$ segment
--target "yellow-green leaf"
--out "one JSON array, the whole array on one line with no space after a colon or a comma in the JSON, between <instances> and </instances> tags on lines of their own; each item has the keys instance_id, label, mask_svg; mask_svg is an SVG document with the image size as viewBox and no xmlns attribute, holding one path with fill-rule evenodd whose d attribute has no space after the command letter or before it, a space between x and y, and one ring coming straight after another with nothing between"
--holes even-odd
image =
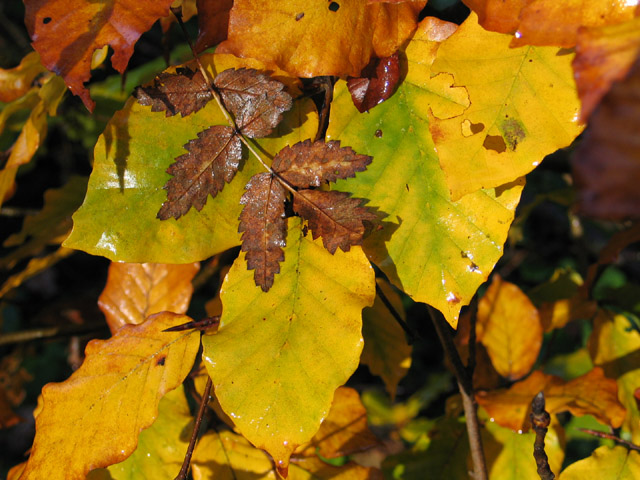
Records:
<instances>
[{"instance_id":1,"label":"yellow-green leaf","mask_svg":"<svg viewBox=\"0 0 640 480\"><path fill-rule=\"evenodd\" d=\"M94 151L94 167L89 181L88 192L83 205L73 217L74 225L71 235L65 242L65 246L104 256L114 261L168 263L189 263L201 260L239 244L238 219L242 206L239 202L249 177L263 170L255 159L245 157L235 178L214 198L209 198L204 208L199 212L194 209L178 220L172 219L162 221L156 218L156 214L168 196L163 188L170 176L165 170L174 162L176 157L185 153L184 145L201 131L212 125L226 125L227 121L214 101L198 112L183 118L179 115L168 117L162 112L154 112L130 99L124 108L116 113L99 139ZM255 141L272 156L284 146L315 136L317 117L312 103L309 99L295 102L294 108L288 112L272 136ZM241 60L229 55L203 55L202 60L209 72L215 74L230 68L247 67L261 69L261 64L251 60ZM280 71L276 76L295 90L292 79L284 77Z\"/></svg>"},{"instance_id":2,"label":"yellow-green leaf","mask_svg":"<svg viewBox=\"0 0 640 480\"><path fill-rule=\"evenodd\" d=\"M231 418L240 432L257 447L267 450L280 468L286 468L291 453L297 446L310 440L328 413L335 390L346 381L357 367L363 345L361 333L361 310L372 303L375 295L374 272L360 247L352 247L349 252L337 251L333 256L324 249L320 240L314 241L303 230L299 219L290 219L284 261L271 289L266 293L254 284L252 271L247 270L244 253L236 260L225 280L221 292L223 311L218 334L203 337L203 357L221 407Z\"/></svg>"},{"instance_id":3,"label":"yellow-green leaf","mask_svg":"<svg viewBox=\"0 0 640 480\"><path fill-rule=\"evenodd\" d=\"M547 154L570 144L583 128L578 123L580 108L571 65L574 55L555 47L531 47L510 48L511 35L489 32L478 25L476 14L472 13L453 35L441 45L431 73L447 72L455 77L455 85L465 87L469 94L470 106L462 115L444 116L435 111L430 116L430 127L453 200L480 189L496 187L515 180L533 170Z\"/></svg>"},{"instance_id":4,"label":"yellow-green leaf","mask_svg":"<svg viewBox=\"0 0 640 480\"><path fill-rule=\"evenodd\" d=\"M43 407L36 419L36 436L22 480L34 479L69 480L84 479L89 471L123 461L135 450L140 432L151 425L157 416L159 401L166 393L180 385L192 367L200 343L198 331L176 332L163 332L167 328L189 321L189 317L168 313L161 313L151 317L141 325L128 325L122 328L108 341L94 340L87 345L83 365L65 382L47 385L42 389Z\"/></svg>"},{"instance_id":5,"label":"yellow-green leaf","mask_svg":"<svg viewBox=\"0 0 640 480\"><path fill-rule=\"evenodd\" d=\"M559 480L632 480L640 478L640 453L620 446L611 447L603 446L593 452L591 456L570 465L561 473Z\"/></svg>"},{"instance_id":6,"label":"yellow-green leaf","mask_svg":"<svg viewBox=\"0 0 640 480\"><path fill-rule=\"evenodd\" d=\"M502 248L520 196L523 180L501 189L479 191L456 202L450 200L448 190L429 130L428 112L432 110L443 117L460 115L468 104L466 90L452 86L454 81L448 74L431 77L430 67L440 42L454 31L455 25L426 17L406 49L407 76L391 98L363 115L353 106L345 81L336 85L327 136L351 147L359 153L373 156L373 160L365 172L358 173L354 179L338 182L336 189L351 191L354 196L369 199L369 206L376 207L388 215L384 230L374 233L364 244L365 251L387 275L391 281L417 301L428 303L439 309L454 327L457 323L460 308L470 300L479 285L483 283L503 252Z\"/></svg>"}]
</instances>

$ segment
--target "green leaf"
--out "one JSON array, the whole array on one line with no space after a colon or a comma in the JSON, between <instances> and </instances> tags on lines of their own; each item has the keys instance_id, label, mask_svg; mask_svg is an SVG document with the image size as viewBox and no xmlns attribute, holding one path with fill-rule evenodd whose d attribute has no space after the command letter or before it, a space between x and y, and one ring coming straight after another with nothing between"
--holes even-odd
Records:
<instances>
[{"instance_id":1,"label":"green leaf","mask_svg":"<svg viewBox=\"0 0 640 480\"><path fill-rule=\"evenodd\" d=\"M290 219L284 261L271 289L266 294L254 283L253 272L247 270L244 253L237 259L229 272L221 289L223 312L218 334L203 336L203 357L221 407L231 417L239 432L257 447L267 450L280 468L286 468L291 452L313 436L328 413L336 388L344 383L357 367L363 346L361 310L372 303L375 295L374 272L360 247L352 247L349 252L337 251L333 256L325 250L320 241L314 241L303 231L299 218Z\"/></svg>"}]
</instances>

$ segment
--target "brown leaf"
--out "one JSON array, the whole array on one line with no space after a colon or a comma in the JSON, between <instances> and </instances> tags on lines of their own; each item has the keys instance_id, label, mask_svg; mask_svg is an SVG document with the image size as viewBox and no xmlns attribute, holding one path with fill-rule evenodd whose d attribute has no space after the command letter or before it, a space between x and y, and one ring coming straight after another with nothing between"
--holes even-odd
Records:
<instances>
[{"instance_id":1,"label":"brown leaf","mask_svg":"<svg viewBox=\"0 0 640 480\"><path fill-rule=\"evenodd\" d=\"M221 95L226 108L233 113L239 130L246 136L252 138L259 138L269 135L282 119L282 113L292 108L292 98L287 92L283 91L284 84L257 70L243 68L226 70L216 76L214 83Z\"/></svg>"},{"instance_id":2,"label":"brown leaf","mask_svg":"<svg viewBox=\"0 0 640 480\"><path fill-rule=\"evenodd\" d=\"M350 194L337 191L301 190L294 195L293 210L308 222L314 238L322 237L324 246L333 255L338 247L347 253L352 245L360 245L367 230L365 222L374 222L378 217L362 205L363 199L350 198Z\"/></svg>"},{"instance_id":3,"label":"brown leaf","mask_svg":"<svg viewBox=\"0 0 640 480\"><path fill-rule=\"evenodd\" d=\"M179 113L184 117L200 110L213 98L206 80L200 71L193 71L186 68L178 68L175 73L162 73L155 78L151 85L137 87L133 95L137 98L139 103L146 106L151 106L153 112L165 111L167 117L175 115Z\"/></svg>"},{"instance_id":4,"label":"brown leaf","mask_svg":"<svg viewBox=\"0 0 640 480\"><path fill-rule=\"evenodd\" d=\"M285 219L285 188L269 173L260 173L252 177L246 187L246 191L239 202L245 206L240 216L239 232L244 232L242 236L242 251L246 252L247 265L249 270L255 269L254 276L255 283L266 293L273 284L275 274L280 272L279 262L284 261L284 253L282 249L285 245L287 227Z\"/></svg>"},{"instance_id":5,"label":"brown leaf","mask_svg":"<svg viewBox=\"0 0 640 480\"><path fill-rule=\"evenodd\" d=\"M373 157L358 154L349 147L340 147L340 141L332 141L326 142L305 140L290 147L288 146L282 149L273 160L272 167L279 175L293 185L300 188L317 187L326 182L334 182L338 179L344 179L355 176L356 172L364 171L371 162Z\"/></svg>"},{"instance_id":6,"label":"brown leaf","mask_svg":"<svg viewBox=\"0 0 640 480\"><path fill-rule=\"evenodd\" d=\"M198 26L199 32L195 47L197 52L201 52L209 47L219 43L227 38L230 11L233 5L233 0L197 0L198 22Z\"/></svg>"},{"instance_id":7,"label":"brown leaf","mask_svg":"<svg viewBox=\"0 0 640 480\"><path fill-rule=\"evenodd\" d=\"M368 111L375 106L385 101L393 94L400 79L400 71L398 54L396 53L388 57L377 59L366 67L359 78L350 78L347 82L347 86L352 97L353 102L357 109L362 113Z\"/></svg>"},{"instance_id":8,"label":"brown leaf","mask_svg":"<svg viewBox=\"0 0 640 480\"><path fill-rule=\"evenodd\" d=\"M173 217L177 219L188 212L192 205L199 211L203 208L210 194L213 198L223 189L225 182L230 183L238 169L242 153L241 141L231 127L216 125L198 133L198 139L191 140L185 146L189 153L177 157L175 162L167 169L167 173L174 175L164 187L167 191L167 200L163 204L156 217L163 220Z\"/></svg>"}]
</instances>

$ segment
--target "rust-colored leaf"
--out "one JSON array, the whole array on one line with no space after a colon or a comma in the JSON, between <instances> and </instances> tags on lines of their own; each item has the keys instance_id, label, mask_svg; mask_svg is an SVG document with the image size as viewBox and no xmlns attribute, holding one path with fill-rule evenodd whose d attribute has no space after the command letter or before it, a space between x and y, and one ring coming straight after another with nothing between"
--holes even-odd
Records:
<instances>
[{"instance_id":1,"label":"rust-colored leaf","mask_svg":"<svg viewBox=\"0 0 640 480\"><path fill-rule=\"evenodd\" d=\"M305 140L290 147L288 146L282 149L273 160L272 167L279 175L293 185L300 188L317 187L326 182L334 182L338 179L344 179L355 176L356 172L364 171L371 162L373 157L358 154L349 147L340 147L340 141L329 141L329 142Z\"/></svg>"},{"instance_id":2,"label":"rust-colored leaf","mask_svg":"<svg viewBox=\"0 0 640 480\"><path fill-rule=\"evenodd\" d=\"M373 222L377 219L376 215L369 211L366 207L362 206L363 199L351 198L349 193L336 191L300 190L294 197L293 209L308 222L314 238L322 237L325 248L333 254L339 246L346 253L352 245L361 245L367 229L366 222Z\"/></svg>"},{"instance_id":3,"label":"rust-colored leaf","mask_svg":"<svg viewBox=\"0 0 640 480\"><path fill-rule=\"evenodd\" d=\"M195 47L197 52L201 52L210 47L219 43L227 38L230 11L233 5L233 0L197 0L198 24L199 32Z\"/></svg>"},{"instance_id":4,"label":"rust-colored leaf","mask_svg":"<svg viewBox=\"0 0 640 480\"><path fill-rule=\"evenodd\" d=\"M627 412L618 399L618 388L615 380L605 377L602 368L596 367L586 374L567 382L556 376L545 374L536 370L526 379L513 385L509 388L491 392L480 392L476 394L477 401L498 424L516 431L529 429L529 414L531 402L538 392L543 391L545 396L547 410L550 414L566 411L578 416L590 414L602 422L616 428L621 425Z\"/></svg>"},{"instance_id":5,"label":"rust-colored leaf","mask_svg":"<svg viewBox=\"0 0 640 480\"><path fill-rule=\"evenodd\" d=\"M388 57L377 59L366 67L359 78L350 78L347 82L347 86L352 97L355 107L362 113L368 111L389 98L394 93L396 86L400 79L399 55L396 53Z\"/></svg>"},{"instance_id":6,"label":"rust-colored leaf","mask_svg":"<svg viewBox=\"0 0 640 480\"><path fill-rule=\"evenodd\" d=\"M188 142L185 146L189 153L177 157L175 162L167 169L167 173L174 175L164 187L167 191L167 200L163 204L156 217L163 220L173 217L177 219L186 214L192 206L199 211L203 208L210 194L213 198L223 189L225 182L230 183L238 169L242 154L242 146L240 140L232 128L227 126L217 125L198 133L198 138Z\"/></svg>"},{"instance_id":7,"label":"rust-colored leaf","mask_svg":"<svg viewBox=\"0 0 640 480\"><path fill-rule=\"evenodd\" d=\"M269 173L261 173L253 176L247 185L246 191L239 202L245 206L240 216L239 232L244 232L242 236L242 251L246 252L247 266L249 270L255 269L254 276L255 283L265 292L269 290L273 284L275 274L280 272L279 262L284 261L284 250L287 229L284 204L286 192L283 186Z\"/></svg>"},{"instance_id":8,"label":"rust-colored leaf","mask_svg":"<svg viewBox=\"0 0 640 480\"><path fill-rule=\"evenodd\" d=\"M575 153L573 161L574 178L579 191L578 204L581 212L592 217L611 220L636 219L640 218L640 190L637 185L640 174L640 146L637 127L640 123L640 56L625 80L615 84L591 117L589 127L585 136Z\"/></svg>"},{"instance_id":9,"label":"rust-colored leaf","mask_svg":"<svg viewBox=\"0 0 640 480\"><path fill-rule=\"evenodd\" d=\"M152 112L165 111L167 117L180 113L182 117L195 113L202 108L213 98L206 80L200 71L193 71L187 68L178 68L175 73L164 72L157 76L150 85L137 87L133 93L140 104L151 107Z\"/></svg>"},{"instance_id":10,"label":"rust-colored leaf","mask_svg":"<svg viewBox=\"0 0 640 480\"><path fill-rule=\"evenodd\" d=\"M253 138L259 138L269 135L282 119L282 113L292 108L292 97L284 90L284 84L254 69L241 68L226 70L216 76L214 82L221 95L226 108L233 113L239 130L246 136Z\"/></svg>"},{"instance_id":11,"label":"rust-colored leaf","mask_svg":"<svg viewBox=\"0 0 640 480\"><path fill-rule=\"evenodd\" d=\"M193 292L191 281L199 269L199 263L176 265L146 263L144 264L111 262L106 285L98 300L98 305L106 317L108 324L113 334L125 324L140 324L150 315L164 311L181 314L186 312Z\"/></svg>"},{"instance_id":12,"label":"rust-colored leaf","mask_svg":"<svg viewBox=\"0 0 640 480\"><path fill-rule=\"evenodd\" d=\"M87 0L25 0L25 21L35 50L40 54L42 62L48 69L63 77L70 90L81 98L87 108L92 111L95 105L84 83L90 79L91 62L94 51L108 45L114 50L110 61L117 71L124 73L138 38L151 27L156 20L170 14L169 8L174 0L115 0L98 2Z\"/></svg>"}]
</instances>

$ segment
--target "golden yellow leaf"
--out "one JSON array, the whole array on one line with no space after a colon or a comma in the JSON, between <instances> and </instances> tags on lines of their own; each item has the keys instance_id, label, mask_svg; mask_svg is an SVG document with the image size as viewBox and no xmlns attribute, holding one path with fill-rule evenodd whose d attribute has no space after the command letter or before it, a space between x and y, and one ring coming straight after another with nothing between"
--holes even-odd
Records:
<instances>
[{"instance_id":1,"label":"golden yellow leaf","mask_svg":"<svg viewBox=\"0 0 640 480\"><path fill-rule=\"evenodd\" d=\"M223 311L218 334L203 336L203 357L221 407L232 419L237 429L252 443L270 453L279 468L286 468L290 455L296 447L310 440L328 413L335 390L346 381L358 365L363 343L361 332L361 310L373 302L375 294L373 270L360 247L352 247L349 252L328 253L320 240L315 241L303 231L300 219L294 218L289 220L285 259L271 289L266 293L254 284L253 272L247 270L244 254L236 260L225 280L221 292Z\"/></svg>"},{"instance_id":2,"label":"golden yellow leaf","mask_svg":"<svg viewBox=\"0 0 640 480\"><path fill-rule=\"evenodd\" d=\"M486 348L492 363L498 373L504 377L514 381L529 373L537 358L542 344L543 332L542 327L537 309L517 285L504 281L496 274L493 278L492 282L485 294L481 299L478 306L476 330L478 339Z\"/></svg>"},{"instance_id":3,"label":"golden yellow leaf","mask_svg":"<svg viewBox=\"0 0 640 480\"><path fill-rule=\"evenodd\" d=\"M472 14L454 33L441 44L432 67L432 75L442 72L453 74L455 85L467 88L471 105L463 114L454 117L442 116L434 111L430 116L430 128L453 201L479 189L497 187L525 175L538 165L547 154L570 144L582 129L578 122L580 104L578 99L571 66L572 54L564 53L555 47L509 47L511 36L487 31L478 25L476 15Z\"/></svg>"},{"instance_id":4,"label":"golden yellow leaf","mask_svg":"<svg viewBox=\"0 0 640 480\"><path fill-rule=\"evenodd\" d=\"M168 313L161 313L151 317L143 324L123 326L109 341L93 340L87 346L83 365L65 382L47 385L42 389L43 406L36 419L36 436L27 465L21 479L83 480L89 471L123 461L135 450L140 432L152 424L158 413L158 403L166 393L180 385L192 367L200 343L198 331L176 332L162 332L167 328L189 321L189 317Z\"/></svg>"},{"instance_id":5,"label":"golden yellow leaf","mask_svg":"<svg viewBox=\"0 0 640 480\"><path fill-rule=\"evenodd\" d=\"M612 448L606 446L602 446L595 450L590 457L578 461L568 466L560 475L558 480L632 480L640 478L640 454L636 451L628 449L622 446L616 446Z\"/></svg>"},{"instance_id":6,"label":"golden yellow leaf","mask_svg":"<svg viewBox=\"0 0 640 480\"><path fill-rule=\"evenodd\" d=\"M193 292L191 281L199 269L199 263L179 265L145 263L141 264L112 262L110 266L106 286L98 300L98 305L105 315L110 328L113 334L125 324L140 324L150 315L164 311L182 314L186 312Z\"/></svg>"},{"instance_id":7,"label":"golden yellow leaf","mask_svg":"<svg viewBox=\"0 0 640 480\"><path fill-rule=\"evenodd\" d=\"M45 67L41 64L38 52L29 52L21 61L18 67L10 69L0 69L0 102L7 103L11 102L23 96L27 91L31 89L33 80L41 73L46 71Z\"/></svg>"}]
</instances>

